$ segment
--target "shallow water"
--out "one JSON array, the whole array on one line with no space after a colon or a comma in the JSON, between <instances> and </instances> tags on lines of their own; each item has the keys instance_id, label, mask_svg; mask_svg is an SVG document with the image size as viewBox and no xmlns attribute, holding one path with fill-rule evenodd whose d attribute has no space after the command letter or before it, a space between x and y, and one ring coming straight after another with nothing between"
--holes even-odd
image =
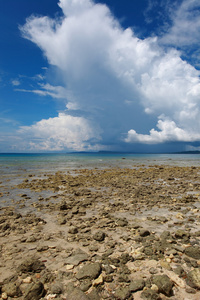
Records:
<instances>
[{"instance_id":1,"label":"shallow water","mask_svg":"<svg viewBox=\"0 0 200 300\"><path fill-rule=\"evenodd\" d=\"M200 166L200 155L196 154L140 154L118 153L75 153L73 154L0 154L0 174L16 173L20 174L26 171L49 172L64 171L83 168L103 168L116 167L131 168L134 166L147 165L145 166L154 165L166 165L189 166Z\"/></svg>"}]
</instances>

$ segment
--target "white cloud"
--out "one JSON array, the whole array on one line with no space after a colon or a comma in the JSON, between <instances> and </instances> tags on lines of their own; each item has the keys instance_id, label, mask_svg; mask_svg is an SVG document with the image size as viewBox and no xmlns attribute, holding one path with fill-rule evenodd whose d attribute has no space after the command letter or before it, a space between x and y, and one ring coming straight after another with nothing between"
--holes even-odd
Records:
<instances>
[{"instance_id":1,"label":"white cloud","mask_svg":"<svg viewBox=\"0 0 200 300\"><path fill-rule=\"evenodd\" d=\"M39 150L48 151L60 151L64 149L72 149L78 151L95 149L95 145L88 148L88 140L91 144L97 143L100 139L99 132L95 132L92 128L92 124L87 120L82 117L75 117L61 113L55 118L44 119L31 126L21 126L18 132L19 136L26 136L27 140L24 146L26 148L33 151Z\"/></svg>"},{"instance_id":2,"label":"white cloud","mask_svg":"<svg viewBox=\"0 0 200 300\"><path fill-rule=\"evenodd\" d=\"M181 4L178 8L178 9L174 11L171 17L172 17L172 22L173 24L169 30L167 34L165 34L163 38L163 42L169 44L174 45L179 47L184 46L190 46L190 48L192 44L200 44L199 34L200 32L200 4L199 0L183 0Z\"/></svg>"},{"instance_id":3,"label":"white cloud","mask_svg":"<svg viewBox=\"0 0 200 300\"><path fill-rule=\"evenodd\" d=\"M67 97L67 92L65 88L61 86L53 86L49 84L39 84L40 89L27 90L25 89L15 89L15 91L22 92L34 93L39 95L42 96L51 96L52 98L61 99L66 99Z\"/></svg>"},{"instance_id":4,"label":"white cloud","mask_svg":"<svg viewBox=\"0 0 200 300\"><path fill-rule=\"evenodd\" d=\"M18 124L18 122L12 119L3 117L0 117L0 123L10 123L16 125Z\"/></svg>"},{"instance_id":5,"label":"white cloud","mask_svg":"<svg viewBox=\"0 0 200 300\"><path fill-rule=\"evenodd\" d=\"M145 134L139 134L134 130L129 130L127 137L125 140L129 143L138 142L148 144L155 144L174 141L175 142L193 142L197 140L200 140L200 133L194 133L184 129L177 127L176 123L173 121L169 120L165 120L159 119L157 125L159 131L155 130L156 129L151 129L149 135Z\"/></svg>"},{"instance_id":6,"label":"white cloud","mask_svg":"<svg viewBox=\"0 0 200 300\"><path fill-rule=\"evenodd\" d=\"M88 131L89 138L84 138L84 144L89 146L91 137L98 131L97 138L102 138L102 145L115 144L121 143L123 135L129 133L124 142L158 143L169 141L192 141L199 140L200 123L199 119L200 105L199 101L200 91L199 72L191 65L181 59L181 54L175 49L164 50L160 45L158 38L139 39L130 28L124 30L111 13L107 6L88 0L62 0L58 3L64 14L63 18L53 20L47 17L31 17L27 19L26 23L21 29L23 36L39 46L47 58L49 63L55 66L61 71L65 85L61 87L53 87L49 85L41 85L41 89L30 91L38 94L51 96L55 98L61 97L66 99L66 106L70 111L70 115L64 117L65 121L64 125L65 131L69 130L69 135L73 141L73 131L75 142L63 142L63 136L56 135L57 130L61 132L63 124L60 116L56 119L43 120L30 127L26 127L26 131L33 135L45 124L44 129L50 126L51 130L46 130L43 138L49 142L43 149L51 148L50 142L52 136L50 132L54 132L53 144L57 139L57 145L59 149L67 147L79 149L77 135L77 127L70 126L72 121L84 123L84 137ZM176 15L177 22L181 19L182 11L189 11L182 6L186 3L197 4L195 0L184 0L182 5ZM151 129L149 135L145 133L156 124L158 119L158 131ZM162 113L168 118L164 120L159 118ZM198 23L196 19L196 28L198 28ZM183 28L179 31L183 35ZM88 121L91 125L85 126ZM167 41L167 34L164 39ZM139 129L140 133L135 133Z\"/></svg>"},{"instance_id":7,"label":"white cloud","mask_svg":"<svg viewBox=\"0 0 200 300\"><path fill-rule=\"evenodd\" d=\"M184 112L191 113L198 109L199 111L199 94L200 90L199 71L195 70L192 66L182 60L181 59L177 51L171 49L168 53L161 58L157 60L156 64L152 64L152 69L147 71L149 73L143 73L141 77L142 79L141 87L141 91L144 96L142 101L144 106L147 111L159 114L163 112L169 115L177 121L180 122L181 120L181 115Z\"/></svg>"},{"instance_id":8,"label":"white cloud","mask_svg":"<svg viewBox=\"0 0 200 300\"><path fill-rule=\"evenodd\" d=\"M15 86L19 86L21 84L19 80L17 79L13 80L12 81L12 85Z\"/></svg>"}]
</instances>

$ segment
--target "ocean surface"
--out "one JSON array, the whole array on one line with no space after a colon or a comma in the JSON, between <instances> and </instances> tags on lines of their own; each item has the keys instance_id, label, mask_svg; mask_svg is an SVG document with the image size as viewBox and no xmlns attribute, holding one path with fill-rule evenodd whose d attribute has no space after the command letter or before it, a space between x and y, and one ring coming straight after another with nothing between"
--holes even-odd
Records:
<instances>
[{"instance_id":1,"label":"ocean surface","mask_svg":"<svg viewBox=\"0 0 200 300\"><path fill-rule=\"evenodd\" d=\"M45 172L68 171L75 169L86 168L92 169L93 168L112 168L110 167L130 168L143 165L147 166L152 165L162 165L185 166L200 166L200 154L140 154L118 153L79 153L67 154L69 153L55 154L0 154L0 174L10 174L28 172Z\"/></svg>"}]
</instances>

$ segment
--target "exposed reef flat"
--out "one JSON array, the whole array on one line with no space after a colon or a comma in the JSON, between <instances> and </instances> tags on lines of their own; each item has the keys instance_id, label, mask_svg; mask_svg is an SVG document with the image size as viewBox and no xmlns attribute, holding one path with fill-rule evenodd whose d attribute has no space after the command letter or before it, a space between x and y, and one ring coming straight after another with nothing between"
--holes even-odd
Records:
<instances>
[{"instance_id":1,"label":"exposed reef flat","mask_svg":"<svg viewBox=\"0 0 200 300\"><path fill-rule=\"evenodd\" d=\"M130 168L94 169L79 169L68 172L44 173L37 174L25 172L13 177L0 176L1 186L0 201L1 205L0 216L0 291L1 299L23 299L27 300L52 299L81 300L120 299L150 299L195 300L200 299L200 167L191 167L155 166L139 166Z\"/></svg>"}]
</instances>

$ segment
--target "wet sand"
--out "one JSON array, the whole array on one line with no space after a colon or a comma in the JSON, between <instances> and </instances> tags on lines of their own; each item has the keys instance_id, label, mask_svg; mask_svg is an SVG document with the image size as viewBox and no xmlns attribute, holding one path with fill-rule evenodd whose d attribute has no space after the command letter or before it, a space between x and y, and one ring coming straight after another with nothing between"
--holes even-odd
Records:
<instances>
[{"instance_id":1,"label":"wet sand","mask_svg":"<svg viewBox=\"0 0 200 300\"><path fill-rule=\"evenodd\" d=\"M36 174L25 171L17 175L0 175L1 186L0 201L1 205L0 216L0 246L1 250L0 275L1 299L68 299L72 300L103 299L151 299L196 300L200 298L200 167L157 166L153 165L128 168L94 169L77 169L69 172L44 173Z\"/></svg>"}]
</instances>

